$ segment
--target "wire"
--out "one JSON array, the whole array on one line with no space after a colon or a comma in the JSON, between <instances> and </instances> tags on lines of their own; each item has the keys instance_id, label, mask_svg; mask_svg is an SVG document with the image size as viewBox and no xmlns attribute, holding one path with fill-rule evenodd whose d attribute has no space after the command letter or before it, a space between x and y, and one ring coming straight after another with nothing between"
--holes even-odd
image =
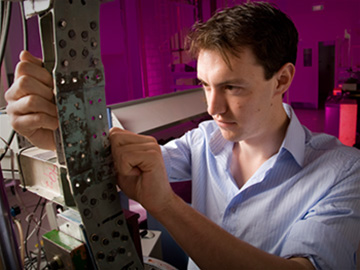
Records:
<instances>
[{"instance_id":1,"label":"wire","mask_svg":"<svg viewBox=\"0 0 360 270\"><path fill-rule=\"evenodd\" d=\"M1 13L1 17L0 24L1 22L0 37L0 66L1 68L3 62L7 40L10 23L12 6L12 2L1 2L1 10L0 15ZM15 131L12 131L11 133L8 141L5 148L5 152L0 156L0 161L3 159L7 152L9 147L11 144L15 134Z\"/></svg>"},{"instance_id":2,"label":"wire","mask_svg":"<svg viewBox=\"0 0 360 270\"><path fill-rule=\"evenodd\" d=\"M0 25L1 23L0 28L1 26L0 30L0 34L2 30L3 14L4 6L4 2L2 1L0 1Z\"/></svg>"},{"instance_id":3,"label":"wire","mask_svg":"<svg viewBox=\"0 0 360 270\"><path fill-rule=\"evenodd\" d=\"M25 270L36 269L37 265L34 265L34 264L36 261L39 253L33 252L35 251L30 251L30 257L26 257L25 260L24 268ZM41 255L41 262L45 262L47 264L42 268L43 270L47 269L51 269L48 261L45 255L45 250L44 252L43 246L40 251Z\"/></svg>"},{"instance_id":4,"label":"wire","mask_svg":"<svg viewBox=\"0 0 360 270\"><path fill-rule=\"evenodd\" d=\"M24 243L25 247L25 251L26 257L30 260L30 264L31 268L33 264L33 261L31 257L29 256L28 247L28 236L29 234L31 221L33 220L33 215L34 215L36 211L39 206L42 199L41 197L40 197L37 203L33 212L26 217L26 219L28 223L26 232L25 237Z\"/></svg>"},{"instance_id":5,"label":"wire","mask_svg":"<svg viewBox=\"0 0 360 270\"><path fill-rule=\"evenodd\" d=\"M12 131L7 142L4 141L6 145L5 146L4 153L2 153L0 157L0 161L2 161L2 160L6 154L13 140L16 133L13 129Z\"/></svg>"},{"instance_id":6,"label":"wire","mask_svg":"<svg viewBox=\"0 0 360 270\"><path fill-rule=\"evenodd\" d=\"M6 45L9 27L10 25L11 11L12 7L12 3L13 2L5 1L4 6L4 10L5 16L1 22L1 30L0 49L0 66L2 65L5 52Z\"/></svg>"},{"instance_id":7,"label":"wire","mask_svg":"<svg viewBox=\"0 0 360 270\"><path fill-rule=\"evenodd\" d=\"M18 164L19 169L18 167L20 178L21 182L22 180L23 190L26 190L26 184L25 177L23 173L21 161L20 159L22 154L24 151L33 147L35 146L28 146L23 148L18 152L17 158Z\"/></svg>"},{"instance_id":8,"label":"wire","mask_svg":"<svg viewBox=\"0 0 360 270\"><path fill-rule=\"evenodd\" d=\"M2 137L0 135L0 140L3 141L3 142L5 145L4 152L5 150L5 148L8 147L9 147L9 145L7 141ZM3 153L2 153L1 157L2 157L5 152ZM0 160L1 162L1 158Z\"/></svg>"},{"instance_id":9,"label":"wire","mask_svg":"<svg viewBox=\"0 0 360 270\"><path fill-rule=\"evenodd\" d=\"M24 0L21 0L19 3L21 15L22 22L23 36L23 49L27 51L28 49L28 35L26 19L24 8Z\"/></svg>"},{"instance_id":10,"label":"wire","mask_svg":"<svg viewBox=\"0 0 360 270\"><path fill-rule=\"evenodd\" d=\"M0 44L0 68L2 65L4 57L8 33L10 26L10 25L12 2L8 2L6 1L4 2L0 1L1 3L1 12L0 10L1 17L0 24L1 22L1 27L0 31L1 35ZM23 35L23 50L28 50L28 34L26 18L24 8L24 0L21 0L19 3L20 8L22 25ZM16 133L15 130L12 130L10 137L7 144L5 148L5 152L0 156L0 161L3 159L7 152L8 148L11 144ZM2 20L3 7L5 7L6 12L6 16L4 19L4 23Z\"/></svg>"},{"instance_id":11,"label":"wire","mask_svg":"<svg viewBox=\"0 0 360 270\"><path fill-rule=\"evenodd\" d=\"M12 179L10 180L15 180L15 157L14 152L11 148L10 145L12 141L13 137L7 142L4 138L0 136L0 140L2 140L6 146L6 150L4 154L5 157L5 154L8 149L10 150L11 168ZM27 215L28 213L29 215L29 211L18 192L16 187L15 186L14 191L15 195L19 203L20 203L21 209L25 211ZM21 171L20 156L24 150L33 147L31 146L23 148L19 151L18 160L17 164L18 162L19 170L18 168L19 175L21 175ZM0 160L0 162L3 157L3 154Z\"/></svg>"},{"instance_id":12,"label":"wire","mask_svg":"<svg viewBox=\"0 0 360 270\"><path fill-rule=\"evenodd\" d=\"M36 269L40 270L41 258L41 244L39 236L39 233L42 225L42 221L46 214L46 212L44 216L43 215L44 211L47 200L45 198L45 201L43 203L40 215L40 219L39 223L36 238L37 236L38 244L38 259L37 264L38 262L38 268Z\"/></svg>"},{"instance_id":13,"label":"wire","mask_svg":"<svg viewBox=\"0 0 360 270\"><path fill-rule=\"evenodd\" d=\"M44 202L43 202L41 211L40 215L40 219L37 232L37 236L39 236L39 233L42 225L42 221L43 219L46 215L46 213L44 214L45 207L47 202L46 198Z\"/></svg>"},{"instance_id":14,"label":"wire","mask_svg":"<svg viewBox=\"0 0 360 270\"><path fill-rule=\"evenodd\" d=\"M20 248L21 260L21 261L24 266L25 258L25 252L24 237L23 230L21 224L19 220L15 218L13 218L14 223L15 223L19 233Z\"/></svg>"}]
</instances>

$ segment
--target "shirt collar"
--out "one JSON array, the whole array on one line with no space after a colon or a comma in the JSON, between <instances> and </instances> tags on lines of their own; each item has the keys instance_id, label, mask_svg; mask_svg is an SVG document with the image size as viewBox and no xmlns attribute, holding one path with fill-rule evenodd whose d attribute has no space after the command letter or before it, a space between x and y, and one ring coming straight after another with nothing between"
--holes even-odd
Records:
<instances>
[{"instance_id":1,"label":"shirt collar","mask_svg":"<svg viewBox=\"0 0 360 270\"><path fill-rule=\"evenodd\" d=\"M225 154L231 150L232 151L233 146L233 142L226 140L222 135L219 127L215 124L216 125L216 129L212 132L210 139L209 146L211 151L215 156Z\"/></svg>"},{"instance_id":2,"label":"shirt collar","mask_svg":"<svg viewBox=\"0 0 360 270\"><path fill-rule=\"evenodd\" d=\"M285 149L290 152L298 164L302 167L304 162L305 148L305 138L306 138L304 129L302 125L295 114L294 110L292 109L290 105L284 103L283 105L286 112L290 120L290 124L289 125L283 142L279 152L284 148Z\"/></svg>"},{"instance_id":3,"label":"shirt collar","mask_svg":"<svg viewBox=\"0 0 360 270\"><path fill-rule=\"evenodd\" d=\"M286 149L294 158L298 164L302 167L304 162L305 144L305 132L301 124L290 105L284 103L283 105L286 112L290 120L285 137L279 152L279 154L282 149ZM233 142L228 141L224 139L218 126L211 135L209 144L211 152L215 155L227 154L227 152L232 151L233 146Z\"/></svg>"}]
</instances>

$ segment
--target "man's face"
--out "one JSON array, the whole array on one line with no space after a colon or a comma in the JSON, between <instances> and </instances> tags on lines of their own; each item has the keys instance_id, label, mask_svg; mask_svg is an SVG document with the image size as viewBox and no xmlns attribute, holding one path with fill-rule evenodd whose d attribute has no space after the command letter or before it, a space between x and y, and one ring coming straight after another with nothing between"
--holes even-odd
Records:
<instances>
[{"instance_id":1,"label":"man's face","mask_svg":"<svg viewBox=\"0 0 360 270\"><path fill-rule=\"evenodd\" d=\"M273 108L280 106L278 101L275 106L274 102L275 90L277 83L274 77L265 81L264 71L263 67L256 63L255 57L250 49L244 48L237 58L229 54L231 70L225 62L220 53L212 50L201 50L198 59L198 78L202 83L205 93L208 106L208 112L217 123L225 139L235 142L243 140L255 140L260 138L265 135L275 119L278 108Z\"/></svg>"}]
</instances>

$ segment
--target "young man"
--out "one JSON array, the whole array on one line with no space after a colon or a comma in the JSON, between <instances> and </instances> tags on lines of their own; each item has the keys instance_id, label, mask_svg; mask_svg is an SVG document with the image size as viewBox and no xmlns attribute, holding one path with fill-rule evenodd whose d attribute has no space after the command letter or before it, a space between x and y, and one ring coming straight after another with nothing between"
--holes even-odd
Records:
<instances>
[{"instance_id":1,"label":"young man","mask_svg":"<svg viewBox=\"0 0 360 270\"><path fill-rule=\"evenodd\" d=\"M179 139L160 147L154 138L138 135L118 129L111 129L110 138L120 187L129 197L138 201L165 226L190 257L189 269L246 269L250 268L267 269L354 269L356 265L355 254L360 240L360 187L359 183L360 167L360 155L358 150L344 146L335 138L324 134L313 134L301 125L290 107L282 103L282 96L291 84L295 71L297 32L293 24L284 13L266 3L249 3L225 10L217 14L207 22L196 26L190 36L191 51L198 57L198 77L203 85L208 105L208 112L215 120L205 122ZM27 53L23 53L17 68L15 83L7 93L8 109L15 129L27 136L33 143L41 147L54 148L51 131L57 127L55 108L51 101L52 78L41 67L40 60L35 59ZM183 202L171 189L169 180L192 179L192 208Z\"/></svg>"}]
</instances>

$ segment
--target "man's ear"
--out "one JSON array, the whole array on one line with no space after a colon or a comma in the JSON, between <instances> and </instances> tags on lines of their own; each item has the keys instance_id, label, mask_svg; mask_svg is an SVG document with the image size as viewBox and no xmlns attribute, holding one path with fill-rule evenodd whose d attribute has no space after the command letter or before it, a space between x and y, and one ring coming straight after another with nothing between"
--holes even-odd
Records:
<instances>
[{"instance_id":1,"label":"man's ear","mask_svg":"<svg viewBox=\"0 0 360 270\"><path fill-rule=\"evenodd\" d=\"M277 83L276 90L276 94L278 94L282 95L287 91L291 84L295 74L295 66L291 63L287 63L283 65L278 72L274 75Z\"/></svg>"}]
</instances>

